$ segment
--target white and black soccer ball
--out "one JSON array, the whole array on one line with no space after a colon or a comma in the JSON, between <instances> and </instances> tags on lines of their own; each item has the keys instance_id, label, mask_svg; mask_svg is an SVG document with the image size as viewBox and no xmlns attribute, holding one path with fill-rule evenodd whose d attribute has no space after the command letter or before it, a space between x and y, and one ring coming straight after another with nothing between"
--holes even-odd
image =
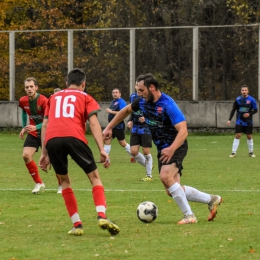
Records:
<instances>
[{"instance_id":1,"label":"white and black soccer ball","mask_svg":"<svg viewBox=\"0 0 260 260\"><path fill-rule=\"evenodd\" d=\"M158 208L153 202L147 201L146 202L142 202L137 208L137 216L142 222L149 223L153 222L157 217L158 215Z\"/></svg>"}]
</instances>

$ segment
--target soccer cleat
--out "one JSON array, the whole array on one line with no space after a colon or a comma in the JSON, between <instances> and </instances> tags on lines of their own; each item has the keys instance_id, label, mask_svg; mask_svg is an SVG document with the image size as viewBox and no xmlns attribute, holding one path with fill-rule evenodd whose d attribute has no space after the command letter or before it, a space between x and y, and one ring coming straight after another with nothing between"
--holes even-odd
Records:
<instances>
[{"instance_id":1,"label":"soccer cleat","mask_svg":"<svg viewBox=\"0 0 260 260\"><path fill-rule=\"evenodd\" d=\"M130 161L132 162L130 163L136 163L136 161L134 157L131 157Z\"/></svg>"},{"instance_id":2,"label":"soccer cleat","mask_svg":"<svg viewBox=\"0 0 260 260\"><path fill-rule=\"evenodd\" d=\"M236 155L236 153L231 153L229 157L235 157Z\"/></svg>"},{"instance_id":3,"label":"soccer cleat","mask_svg":"<svg viewBox=\"0 0 260 260\"><path fill-rule=\"evenodd\" d=\"M151 178L153 177L147 176L146 177L139 180L144 181L145 181L145 182L154 180Z\"/></svg>"},{"instance_id":4,"label":"soccer cleat","mask_svg":"<svg viewBox=\"0 0 260 260\"><path fill-rule=\"evenodd\" d=\"M216 195L209 195L211 196L211 200L208 205L208 208L210 212L208 216L208 221L213 221L216 216L217 212L217 209L220 204L221 204L222 200L222 198L220 196Z\"/></svg>"},{"instance_id":5,"label":"soccer cleat","mask_svg":"<svg viewBox=\"0 0 260 260\"><path fill-rule=\"evenodd\" d=\"M32 191L33 194L36 194L45 189L45 187L44 183L36 183L36 184L33 190Z\"/></svg>"},{"instance_id":6,"label":"soccer cleat","mask_svg":"<svg viewBox=\"0 0 260 260\"><path fill-rule=\"evenodd\" d=\"M58 187L57 194L62 194L62 188L60 184Z\"/></svg>"},{"instance_id":7,"label":"soccer cleat","mask_svg":"<svg viewBox=\"0 0 260 260\"><path fill-rule=\"evenodd\" d=\"M249 152L249 157L256 157L256 156L252 151L250 154Z\"/></svg>"},{"instance_id":8,"label":"soccer cleat","mask_svg":"<svg viewBox=\"0 0 260 260\"><path fill-rule=\"evenodd\" d=\"M109 220L104 218L98 217L98 223L99 227L105 230L109 230L108 231L112 236L116 235L120 232L120 228Z\"/></svg>"},{"instance_id":9,"label":"soccer cleat","mask_svg":"<svg viewBox=\"0 0 260 260\"><path fill-rule=\"evenodd\" d=\"M74 227L67 233L70 235L80 236L83 235L83 227L81 224L76 227Z\"/></svg>"},{"instance_id":10,"label":"soccer cleat","mask_svg":"<svg viewBox=\"0 0 260 260\"><path fill-rule=\"evenodd\" d=\"M184 218L180 221L176 224L190 224L197 223L197 220L194 214L189 214L191 215L184 215Z\"/></svg>"}]
</instances>

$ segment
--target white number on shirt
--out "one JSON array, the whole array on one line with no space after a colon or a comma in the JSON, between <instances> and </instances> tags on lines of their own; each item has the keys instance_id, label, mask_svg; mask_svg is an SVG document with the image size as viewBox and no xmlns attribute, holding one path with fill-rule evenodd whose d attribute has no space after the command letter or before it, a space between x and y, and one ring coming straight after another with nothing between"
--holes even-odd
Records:
<instances>
[{"instance_id":1,"label":"white number on shirt","mask_svg":"<svg viewBox=\"0 0 260 260\"><path fill-rule=\"evenodd\" d=\"M62 101L62 96L57 96L55 97L56 101L55 117L58 118L62 117L61 116L61 110L62 112L62 116L64 117L68 117L72 118L74 117L75 107L73 103L72 105L73 101L75 104L76 100L76 97L72 95L68 95L70 96L66 96Z\"/></svg>"}]
</instances>

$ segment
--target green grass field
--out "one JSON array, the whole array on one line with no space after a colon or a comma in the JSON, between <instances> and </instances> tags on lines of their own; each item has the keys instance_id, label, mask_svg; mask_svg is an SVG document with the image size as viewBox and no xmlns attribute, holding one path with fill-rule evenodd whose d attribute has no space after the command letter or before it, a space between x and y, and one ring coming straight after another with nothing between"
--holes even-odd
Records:
<instances>
[{"instance_id":1,"label":"green grass field","mask_svg":"<svg viewBox=\"0 0 260 260\"><path fill-rule=\"evenodd\" d=\"M121 230L119 236L111 237L108 232L100 229L97 224L94 204L92 198L91 187L83 171L69 158L69 170L72 181L72 185L78 201L79 213L84 225L84 235L80 237L66 235L72 226L61 195L56 193L57 189L57 182L53 169L48 173L40 172L46 187L46 191L36 195L31 194L34 184L26 169L21 155L23 143L16 134L1 134L0 136L0 194L1 198L0 209L0 259L29 260L61 259L65 260L78 259L118 259L137 260L156 259L193 260L260 259L259 229L260 209L259 205L260 185L259 177L260 135L254 133L254 141L256 158L249 158L246 143L246 136L242 137L236 158L229 158L234 135L214 135L210 136L192 135L188 137L189 145L189 152L184 161L183 175L181 179L182 183L194 187L204 192L221 195L224 201L219 208L217 217L214 222L207 222L208 209L206 204L191 203L192 208L198 220L198 224L188 225L179 225L175 224L182 218L182 213L173 200L167 196L159 179L155 146L152 150L154 160L153 181L148 183L140 182L140 178L145 176L145 169L138 164L131 164L129 155L118 144L116 140L112 141L111 162L111 168L105 169L99 164L99 170L106 192L108 210L107 214L110 219L120 226ZM136 209L139 203L147 200L152 201L158 206L159 215L155 222L146 225L137 219ZM90 145L98 161L98 153L92 138L89 137ZM37 164L40 151L34 156Z\"/></svg>"}]
</instances>

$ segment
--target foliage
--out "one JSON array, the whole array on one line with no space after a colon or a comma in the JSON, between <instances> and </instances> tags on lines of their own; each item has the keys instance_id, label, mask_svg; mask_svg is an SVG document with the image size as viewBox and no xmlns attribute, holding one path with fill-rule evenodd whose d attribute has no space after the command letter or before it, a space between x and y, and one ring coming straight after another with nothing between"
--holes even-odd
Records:
<instances>
[{"instance_id":1,"label":"foliage","mask_svg":"<svg viewBox=\"0 0 260 260\"><path fill-rule=\"evenodd\" d=\"M88 92L100 101L109 101L111 97L111 90L116 86L121 88L124 98L128 100L129 96L129 67L129 30L111 30L88 31L83 29L91 29L145 27L187 26L220 25L248 25L260 22L260 4L258 0L254 0L246 2L241 0L184 0L171 1L161 0L155 1L125 0L113 1L59 0L55 1L45 0L3 0L0 4L0 25L2 30L15 30L16 65L15 63L16 100L23 94L23 80L28 76L34 76L38 79L40 86L40 92L46 95L52 94L52 88L59 87L64 89L67 66L68 45L66 29L78 29L74 34L74 67L80 67L86 71L88 78L87 86ZM238 94L237 88L245 83L249 85L251 94L257 95L257 64L258 24L254 27L214 28L200 28L199 48L199 100L225 100L232 99ZM166 92L180 100L192 100L192 28L177 28L173 29L153 30L136 30L136 74L151 72L159 76ZM0 75L0 100L9 100L9 66L8 33L3 31L0 35L0 61L2 68ZM30 32L21 32L21 30L30 30ZM47 30L39 32L34 30Z\"/></svg>"}]
</instances>

